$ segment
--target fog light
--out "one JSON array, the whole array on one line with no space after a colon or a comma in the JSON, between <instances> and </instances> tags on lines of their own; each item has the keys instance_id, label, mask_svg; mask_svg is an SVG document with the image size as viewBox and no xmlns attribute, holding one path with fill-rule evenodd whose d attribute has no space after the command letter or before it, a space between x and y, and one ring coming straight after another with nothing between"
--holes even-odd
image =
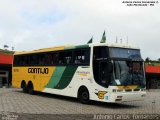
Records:
<instances>
[{"instance_id":1,"label":"fog light","mask_svg":"<svg viewBox=\"0 0 160 120\"><path fill-rule=\"evenodd\" d=\"M117 98L122 98L124 96L117 96Z\"/></svg>"},{"instance_id":2,"label":"fog light","mask_svg":"<svg viewBox=\"0 0 160 120\"><path fill-rule=\"evenodd\" d=\"M122 99L117 99L114 101L122 101Z\"/></svg>"},{"instance_id":3,"label":"fog light","mask_svg":"<svg viewBox=\"0 0 160 120\"><path fill-rule=\"evenodd\" d=\"M123 90L117 90L117 92L123 92Z\"/></svg>"}]
</instances>

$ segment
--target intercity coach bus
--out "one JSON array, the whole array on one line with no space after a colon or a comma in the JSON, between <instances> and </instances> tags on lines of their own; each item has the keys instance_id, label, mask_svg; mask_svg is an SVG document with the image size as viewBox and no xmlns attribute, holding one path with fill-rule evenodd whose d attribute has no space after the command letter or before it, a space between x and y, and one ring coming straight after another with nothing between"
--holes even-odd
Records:
<instances>
[{"instance_id":1,"label":"intercity coach bus","mask_svg":"<svg viewBox=\"0 0 160 120\"><path fill-rule=\"evenodd\" d=\"M140 49L128 46L120 45L112 45L105 43L91 43L91 44L72 46L63 46L48 48L25 52L17 52L14 54L13 71L13 78L12 83L13 87L22 88L24 92L28 93L33 94L34 91L38 91L47 93L56 94L64 96L68 96L77 98L83 103L87 103L91 100L105 102L119 102L141 100L145 99L146 91L145 92L146 86L144 70L144 62L141 56Z\"/></svg>"}]
</instances>

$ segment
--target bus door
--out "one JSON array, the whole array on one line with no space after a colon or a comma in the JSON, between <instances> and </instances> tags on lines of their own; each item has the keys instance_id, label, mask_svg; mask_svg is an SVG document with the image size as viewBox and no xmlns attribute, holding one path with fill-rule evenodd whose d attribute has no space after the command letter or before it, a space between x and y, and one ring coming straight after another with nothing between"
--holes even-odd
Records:
<instances>
[{"instance_id":1,"label":"bus door","mask_svg":"<svg viewBox=\"0 0 160 120\"><path fill-rule=\"evenodd\" d=\"M99 78L102 84L106 84L107 80L107 62L103 61L100 61L99 66Z\"/></svg>"},{"instance_id":2,"label":"bus door","mask_svg":"<svg viewBox=\"0 0 160 120\"><path fill-rule=\"evenodd\" d=\"M110 71L110 62L108 60L108 47L106 46L96 46L94 47L93 58L93 72L95 81L99 84L105 87L108 87L109 84L108 84L110 81L110 74L111 76Z\"/></svg>"}]
</instances>

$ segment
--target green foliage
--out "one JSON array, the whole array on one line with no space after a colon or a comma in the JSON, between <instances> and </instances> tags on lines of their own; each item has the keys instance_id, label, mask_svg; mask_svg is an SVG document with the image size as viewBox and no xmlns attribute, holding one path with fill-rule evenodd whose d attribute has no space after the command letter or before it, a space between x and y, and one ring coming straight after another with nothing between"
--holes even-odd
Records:
<instances>
[{"instance_id":1,"label":"green foliage","mask_svg":"<svg viewBox=\"0 0 160 120\"><path fill-rule=\"evenodd\" d=\"M0 54L14 54L14 51L6 50L0 49Z\"/></svg>"}]
</instances>

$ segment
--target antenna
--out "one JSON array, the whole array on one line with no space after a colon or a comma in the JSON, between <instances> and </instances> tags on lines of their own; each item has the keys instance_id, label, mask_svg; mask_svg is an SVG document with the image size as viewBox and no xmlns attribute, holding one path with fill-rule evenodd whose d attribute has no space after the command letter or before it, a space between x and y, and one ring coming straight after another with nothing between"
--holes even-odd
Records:
<instances>
[{"instance_id":1,"label":"antenna","mask_svg":"<svg viewBox=\"0 0 160 120\"><path fill-rule=\"evenodd\" d=\"M122 45L122 39L121 37L120 42Z\"/></svg>"},{"instance_id":2,"label":"antenna","mask_svg":"<svg viewBox=\"0 0 160 120\"><path fill-rule=\"evenodd\" d=\"M14 51L14 47L12 45L12 51Z\"/></svg>"},{"instance_id":3,"label":"antenna","mask_svg":"<svg viewBox=\"0 0 160 120\"><path fill-rule=\"evenodd\" d=\"M128 35L127 37L127 46L128 44Z\"/></svg>"},{"instance_id":4,"label":"antenna","mask_svg":"<svg viewBox=\"0 0 160 120\"><path fill-rule=\"evenodd\" d=\"M118 37L116 35L116 42L114 43L118 43Z\"/></svg>"}]
</instances>

